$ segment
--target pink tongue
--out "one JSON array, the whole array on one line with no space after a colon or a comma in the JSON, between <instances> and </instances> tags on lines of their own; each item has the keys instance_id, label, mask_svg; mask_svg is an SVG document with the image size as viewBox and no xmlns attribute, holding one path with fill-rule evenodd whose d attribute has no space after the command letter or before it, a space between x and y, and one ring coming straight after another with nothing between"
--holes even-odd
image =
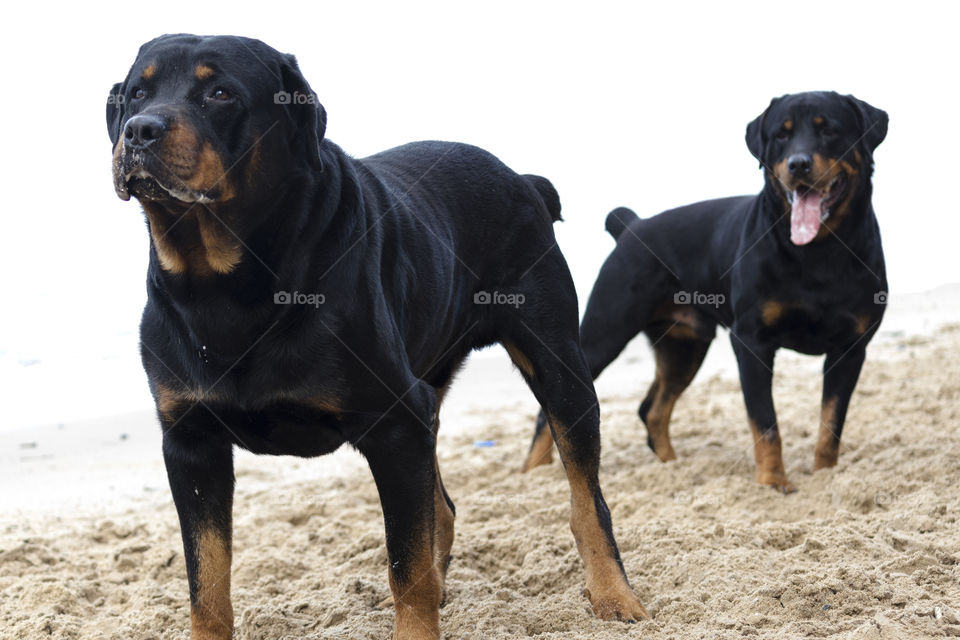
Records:
<instances>
[{"instance_id":1,"label":"pink tongue","mask_svg":"<svg viewBox=\"0 0 960 640\"><path fill-rule=\"evenodd\" d=\"M798 191L794 191L791 218L791 241L797 245L805 245L812 241L817 235L819 230L821 213L819 192L812 190L801 196Z\"/></svg>"}]
</instances>

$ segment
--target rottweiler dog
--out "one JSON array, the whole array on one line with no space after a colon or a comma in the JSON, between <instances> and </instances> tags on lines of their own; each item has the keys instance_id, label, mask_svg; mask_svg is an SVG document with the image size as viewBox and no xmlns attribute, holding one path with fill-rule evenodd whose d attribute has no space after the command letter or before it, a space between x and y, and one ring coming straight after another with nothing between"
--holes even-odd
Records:
<instances>
[{"instance_id":1,"label":"rottweiler dog","mask_svg":"<svg viewBox=\"0 0 960 640\"><path fill-rule=\"evenodd\" d=\"M887 285L880 233L871 202L873 153L887 133L888 114L856 98L831 92L811 92L777 97L746 129L746 144L764 170L765 186L759 195L704 201L641 220L631 209L617 208L608 215L605 226L618 243L603 265L591 293L581 326L581 340L592 378L596 378L640 331L646 334L655 353L656 375L638 412L648 431L648 445L663 462L676 458L667 430L674 403L698 372L719 324L729 329L754 442L758 482L788 492L793 491L785 472L771 388L775 352L782 347L813 355L825 354L821 417L813 469L835 466L846 412L870 342L884 315ZM552 445L541 413L525 469L550 461Z\"/></svg>"},{"instance_id":2,"label":"rottweiler dog","mask_svg":"<svg viewBox=\"0 0 960 640\"><path fill-rule=\"evenodd\" d=\"M151 240L147 277L148 299L141 321L142 358L163 431L163 454L181 528L188 576L193 640L228 639L234 630L230 585L234 446L260 454L320 456L349 443L367 458L383 506L396 639L439 639L439 611L453 537L454 506L441 481L435 451L440 403L459 366L473 349L501 343L548 414L572 492L571 526L586 569L586 594L599 618L632 621L648 617L625 577L599 481L599 413L591 377L580 347L575 290L551 224L560 218L559 196L546 178L516 174L488 152L460 143L418 142L356 160L325 138L326 114L293 58L251 38L181 35L163 36L143 45L125 80L111 90L105 115L113 148L113 183L119 198L140 200Z\"/></svg>"}]
</instances>

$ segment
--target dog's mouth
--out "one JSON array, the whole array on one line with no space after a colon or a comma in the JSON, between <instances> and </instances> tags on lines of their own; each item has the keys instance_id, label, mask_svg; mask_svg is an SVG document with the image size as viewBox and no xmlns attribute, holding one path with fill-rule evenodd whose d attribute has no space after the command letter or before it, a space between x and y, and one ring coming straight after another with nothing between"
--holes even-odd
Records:
<instances>
[{"instance_id":1,"label":"dog's mouth","mask_svg":"<svg viewBox=\"0 0 960 640\"><path fill-rule=\"evenodd\" d=\"M140 199L155 200L160 200L166 198L168 193L160 184L156 179L141 171L141 174L129 176L126 182L126 188L128 193Z\"/></svg>"},{"instance_id":2,"label":"dog's mouth","mask_svg":"<svg viewBox=\"0 0 960 640\"><path fill-rule=\"evenodd\" d=\"M802 183L797 185L792 191L788 191L786 195L788 201L791 206L791 241L795 244L800 246L808 244L816 238L820 230L820 226L827 221L834 212L835 206L842 201L848 187L848 176L841 170L832 180L825 190L819 190L812 186Z\"/></svg>"},{"instance_id":3,"label":"dog's mouth","mask_svg":"<svg viewBox=\"0 0 960 640\"><path fill-rule=\"evenodd\" d=\"M183 186L170 184L166 181L162 181L141 167L129 172L124 179L124 190L128 195L126 199L131 195L140 200L160 201L171 200L189 204L198 203L208 203L214 201L210 197Z\"/></svg>"},{"instance_id":4,"label":"dog's mouth","mask_svg":"<svg viewBox=\"0 0 960 640\"><path fill-rule=\"evenodd\" d=\"M156 163L139 149L129 151L119 146L114 156L113 170L115 191L122 200L127 201L133 196L142 201L162 201L188 204L213 202L214 199L203 193L187 187L178 177L165 170L151 170L150 165Z\"/></svg>"}]
</instances>

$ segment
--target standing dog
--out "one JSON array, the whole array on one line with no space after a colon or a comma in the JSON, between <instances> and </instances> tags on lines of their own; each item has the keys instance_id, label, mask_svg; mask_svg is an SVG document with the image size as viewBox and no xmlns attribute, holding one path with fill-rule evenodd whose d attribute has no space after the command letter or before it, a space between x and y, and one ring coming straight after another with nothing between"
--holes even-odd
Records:
<instances>
[{"instance_id":1,"label":"standing dog","mask_svg":"<svg viewBox=\"0 0 960 640\"><path fill-rule=\"evenodd\" d=\"M113 87L107 107L115 189L122 199L137 198L143 206L151 239L147 303L141 323L142 357L163 430L163 455L180 521L189 581L193 640L226 640L233 632L230 580L234 445L262 454L317 456L349 443L367 458L381 498L395 612L394 639L439 639L439 609L453 535L454 507L442 484L435 454L438 407L454 373L473 348L503 343L549 417L572 491L572 529L587 572L586 593L599 617L631 621L648 616L625 578L599 482L599 414L591 378L579 345L576 294L551 226L561 211L558 196L546 178L518 175L478 147L438 142L415 143L355 161L324 137L326 115L292 58L250 38L174 35L144 44L125 81Z\"/></svg>"},{"instance_id":2,"label":"standing dog","mask_svg":"<svg viewBox=\"0 0 960 640\"><path fill-rule=\"evenodd\" d=\"M754 443L758 482L788 492L792 490L785 473L771 387L775 352L782 347L813 355L825 354L821 420L813 469L835 466L847 408L865 357L866 347L878 328L885 309L887 283L879 229L871 202L873 153L887 133L888 114L856 98L831 92L811 92L775 98L765 112L747 126L746 143L764 169L765 187L759 195L712 200L683 207L644 220L625 207L610 212L605 225L618 244L603 265L589 299L581 327L581 340L592 377L596 378L641 330L648 336L655 352L656 376L638 412L648 430L648 444L662 461L676 459L667 431L675 401L694 378L720 325L729 328ZM552 446L541 414L525 469L550 461Z\"/></svg>"}]
</instances>

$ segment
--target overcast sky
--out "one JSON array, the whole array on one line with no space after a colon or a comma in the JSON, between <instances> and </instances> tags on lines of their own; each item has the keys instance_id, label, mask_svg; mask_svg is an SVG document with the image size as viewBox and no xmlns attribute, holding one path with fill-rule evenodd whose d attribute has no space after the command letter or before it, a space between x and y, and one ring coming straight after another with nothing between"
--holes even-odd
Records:
<instances>
[{"instance_id":1,"label":"overcast sky","mask_svg":"<svg viewBox=\"0 0 960 640\"><path fill-rule=\"evenodd\" d=\"M743 143L744 128L776 95L826 88L853 94L890 113L889 135L876 153L875 204L883 234L892 295L960 281L960 212L953 196L958 139L957 18L950 3L728 3L552 2L418 3L317 2L297 8L263 0L212 7L196 2L76 4L61 9L30 2L7 14L2 47L4 228L0 238L0 282L5 300L0 329L0 353L41 357L97 351L111 334L135 331L143 301L148 239L139 205L116 198L110 179L110 147L103 115L109 87L124 77L141 43L163 33L237 34L257 38L294 55L328 112L327 136L357 157L416 139L458 140L484 146L519 172L548 176L560 192L567 221L556 229L584 302L599 266L614 244L602 229L607 211L626 204L645 216L695 200L760 191L763 176Z\"/></svg>"}]
</instances>

